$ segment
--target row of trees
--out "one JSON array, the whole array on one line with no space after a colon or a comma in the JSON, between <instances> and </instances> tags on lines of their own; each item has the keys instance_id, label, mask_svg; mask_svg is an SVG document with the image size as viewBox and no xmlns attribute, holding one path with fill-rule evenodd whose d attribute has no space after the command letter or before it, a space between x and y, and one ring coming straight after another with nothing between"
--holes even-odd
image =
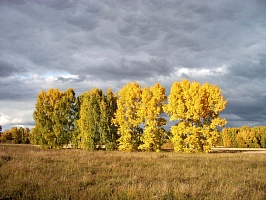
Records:
<instances>
[{"instance_id":1,"label":"row of trees","mask_svg":"<svg viewBox=\"0 0 266 200\"><path fill-rule=\"evenodd\" d=\"M244 126L240 127L223 128L220 137L218 144L226 147L251 148L266 148L266 126L257 126L255 127ZM0 133L0 142L3 143L8 142L6 143L25 144L35 143L36 139L33 134L29 128L17 127L13 127L9 130L6 130ZM108 138L115 137L111 140L114 144L110 144L109 150L115 147L118 136L116 133L116 126L111 126L115 129L113 131L114 135ZM81 145L76 144L75 147L81 147ZM80 141L80 139L75 139L72 141ZM107 142L102 140L102 143L105 144ZM162 144L163 143L168 140L162 140ZM170 133L165 133L168 135ZM75 136L73 133L73 137Z\"/></svg>"},{"instance_id":2,"label":"row of trees","mask_svg":"<svg viewBox=\"0 0 266 200\"><path fill-rule=\"evenodd\" d=\"M227 121L219 117L220 112L225 109L226 103L221 93L221 91L217 86L206 83L202 85L196 82L191 83L188 79L182 81L173 83L168 98L165 93L165 88L158 83L149 88L147 87L142 88L141 85L135 82L127 84L115 95L110 88L105 95L101 89L96 88L82 94L76 98L73 89L69 89L65 92L61 92L57 89L51 89L46 92L42 91L37 98L36 108L33 115L36 123L35 127L32 132L34 143L49 147L60 147L71 142L76 147L93 150L98 145L104 145L110 149L118 148L119 150L126 151L146 150L147 151L160 151L162 145L166 136L173 142L175 151L196 152L209 152L211 147L216 145L219 138L219 127L223 127ZM170 129L170 133L167 134L164 127L167 123L166 114L175 124Z\"/></svg>"},{"instance_id":3,"label":"row of trees","mask_svg":"<svg viewBox=\"0 0 266 200\"><path fill-rule=\"evenodd\" d=\"M36 108L33 115L36 124L32 131L33 139L33 143L38 144L42 146L51 148L54 147L58 148L70 143L77 148L90 149L90 150L94 149L96 144L101 144L106 145L109 149L115 148L117 139L118 137L116 128L112 122L112 119L116 110L116 98L110 89L108 90L106 96L101 89L93 88L95 89L83 93L76 98L73 89L68 89L67 91L61 92L57 89L49 89L47 92L41 91L37 98Z\"/></svg>"},{"instance_id":4,"label":"row of trees","mask_svg":"<svg viewBox=\"0 0 266 200\"><path fill-rule=\"evenodd\" d=\"M248 148L248 147L255 148L261 147L262 148L266 148L266 127L264 126L248 127L250 126L241 126L243 127L235 128L224 128L221 135L222 141L222 145L228 147L239 147L239 148L243 147Z\"/></svg>"},{"instance_id":5,"label":"row of trees","mask_svg":"<svg viewBox=\"0 0 266 200\"><path fill-rule=\"evenodd\" d=\"M29 144L31 139L31 133L29 128L27 128L19 127L21 128L13 127L9 130L5 130L5 131L1 133L0 131L0 142L5 143L5 142L9 142L19 144Z\"/></svg>"}]
</instances>

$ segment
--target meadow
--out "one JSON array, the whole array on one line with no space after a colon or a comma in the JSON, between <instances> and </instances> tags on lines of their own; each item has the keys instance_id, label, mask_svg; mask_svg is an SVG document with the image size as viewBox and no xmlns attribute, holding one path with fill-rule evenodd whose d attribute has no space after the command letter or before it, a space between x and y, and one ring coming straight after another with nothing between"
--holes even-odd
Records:
<instances>
[{"instance_id":1,"label":"meadow","mask_svg":"<svg viewBox=\"0 0 266 200\"><path fill-rule=\"evenodd\" d=\"M129 152L107 151L90 151L75 149L42 149L36 146L30 145L0 145L0 199L167 199L250 199L266 199L266 153L212 153L186 154L171 152Z\"/></svg>"}]
</instances>

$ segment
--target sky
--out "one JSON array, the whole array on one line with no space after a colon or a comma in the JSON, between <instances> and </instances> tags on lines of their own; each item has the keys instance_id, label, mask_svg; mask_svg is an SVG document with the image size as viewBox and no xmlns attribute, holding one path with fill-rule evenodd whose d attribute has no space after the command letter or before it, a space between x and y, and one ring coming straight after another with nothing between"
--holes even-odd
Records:
<instances>
[{"instance_id":1,"label":"sky","mask_svg":"<svg viewBox=\"0 0 266 200\"><path fill-rule=\"evenodd\" d=\"M16 126L30 127L34 126L33 114L38 93L53 87L65 92L66 88L73 88L77 96L95 87L105 90L110 87L115 93L128 82L137 81L142 87L151 86L158 82L165 87L168 95L172 83L186 79L199 82L215 84L223 91L222 95L227 99L227 106L220 116L228 121L227 127L250 126L266 125L266 17L266 0L207 0L203 1L193 0L55 0L0 0L0 123L4 130Z\"/></svg>"}]
</instances>

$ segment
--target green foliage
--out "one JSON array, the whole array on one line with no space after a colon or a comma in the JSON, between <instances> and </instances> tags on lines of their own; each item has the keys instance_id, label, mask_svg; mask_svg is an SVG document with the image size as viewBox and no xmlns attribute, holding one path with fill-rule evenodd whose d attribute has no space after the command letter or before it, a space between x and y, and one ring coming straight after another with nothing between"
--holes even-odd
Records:
<instances>
[{"instance_id":1,"label":"green foliage","mask_svg":"<svg viewBox=\"0 0 266 200\"><path fill-rule=\"evenodd\" d=\"M103 99L100 103L100 122L99 120L100 144L106 145L108 150L112 150L116 148L116 142L118 138L117 131L117 127L112 123L112 119L114 118L115 113L117 109L117 98L113 93L111 89L108 89L106 94Z\"/></svg>"},{"instance_id":2,"label":"green foliage","mask_svg":"<svg viewBox=\"0 0 266 200\"><path fill-rule=\"evenodd\" d=\"M75 94L72 88L64 92L61 92L57 89L49 89L47 92L43 91L37 96L37 101L34 113L35 126L32 137L33 135L32 141L36 142L36 144L40 144L42 146L51 148L56 147L61 147L65 144L67 144L71 141L72 133L74 131L75 107Z\"/></svg>"},{"instance_id":3,"label":"green foliage","mask_svg":"<svg viewBox=\"0 0 266 200\"><path fill-rule=\"evenodd\" d=\"M104 94L101 89L94 88L94 89L82 94L79 115L79 119L77 120L78 126L80 132L78 136L80 139L80 147L84 149L94 150L96 144L102 145L106 145L110 143L109 147L115 144L114 143L117 139L117 133L116 128L112 123L112 119L116 110L116 98L110 89L107 91L107 95Z\"/></svg>"},{"instance_id":4,"label":"green foliage","mask_svg":"<svg viewBox=\"0 0 266 200\"><path fill-rule=\"evenodd\" d=\"M117 95L113 94L111 88L104 94L101 89L95 88L76 97L73 89L69 89L61 93L58 89L50 89L46 92L42 91L38 95L35 110L33 114L35 122L35 126L31 131L14 128L1 134L1 141L11 140L15 143L27 143L38 144L44 147L51 148L59 148L71 143L74 148L80 148L94 150L96 145L103 145L109 150L136 151L140 150L149 151L160 151L165 141L165 137L168 136L176 151L187 152L207 152L218 143L227 147L266 147L266 128L262 126L251 128L246 126L238 128L232 128L222 129L222 135L220 132L221 128L226 124L226 120L219 117L220 112L224 110L227 103L222 96L222 92L217 86L206 83L202 85L196 82L191 82L187 80L173 83L169 96L166 97L164 88L158 83L151 87L141 88L141 85L135 82L129 83L122 87ZM176 121L175 125L173 125L168 133L163 128L167 122L163 115L165 112L170 117L170 121Z\"/></svg>"},{"instance_id":5,"label":"green foliage","mask_svg":"<svg viewBox=\"0 0 266 200\"><path fill-rule=\"evenodd\" d=\"M83 94L83 99L80 108L80 118L78 122L79 128L80 128L81 140L81 147L84 149L94 150L96 143L100 140L99 133L100 109L100 103L102 99L102 91L99 89L94 88L96 89L94 89Z\"/></svg>"}]
</instances>

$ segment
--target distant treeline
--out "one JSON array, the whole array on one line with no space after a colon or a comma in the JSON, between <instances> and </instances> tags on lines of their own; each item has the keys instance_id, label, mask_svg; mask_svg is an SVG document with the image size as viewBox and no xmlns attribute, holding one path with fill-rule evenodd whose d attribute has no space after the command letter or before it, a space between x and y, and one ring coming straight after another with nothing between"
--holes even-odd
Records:
<instances>
[{"instance_id":1,"label":"distant treeline","mask_svg":"<svg viewBox=\"0 0 266 200\"><path fill-rule=\"evenodd\" d=\"M257 127L241 126L243 127L233 128L223 128L221 135L222 143L223 146L228 147L249 148L266 148L266 126L255 126Z\"/></svg>"},{"instance_id":2,"label":"distant treeline","mask_svg":"<svg viewBox=\"0 0 266 200\"><path fill-rule=\"evenodd\" d=\"M0 131L0 142L2 143L6 143L23 144L30 144L31 140L31 133L29 128L27 128L19 127L21 128L13 127L9 130L5 130L5 131L1 133Z\"/></svg>"}]
</instances>

